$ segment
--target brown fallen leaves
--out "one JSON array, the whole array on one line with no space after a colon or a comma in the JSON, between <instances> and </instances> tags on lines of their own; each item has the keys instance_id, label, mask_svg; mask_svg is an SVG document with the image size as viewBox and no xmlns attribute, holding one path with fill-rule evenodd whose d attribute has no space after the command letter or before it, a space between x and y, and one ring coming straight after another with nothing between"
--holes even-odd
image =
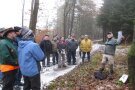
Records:
<instances>
[{"instance_id":1,"label":"brown fallen leaves","mask_svg":"<svg viewBox=\"0 0 135 90\"><path fill-rule=\"evenodd\" d=\"M47 85L46 89L42 89L44 90L129 90L128 84L123 84L121 85L117 84L117 82L122 75L122 74L127 73L127 56L122 56L119 54L116 55L115 62L115 72L113 76L113 80L105 79L107 80L99 80L95 79L93 75L94 71L99 69L102 58L102 54L100 53L98 53L94 55L91 62L86 62L77 66L76 68L69 73L63 76L61 76L59 77L48 86Z\"/></svg>"}]
</instances>

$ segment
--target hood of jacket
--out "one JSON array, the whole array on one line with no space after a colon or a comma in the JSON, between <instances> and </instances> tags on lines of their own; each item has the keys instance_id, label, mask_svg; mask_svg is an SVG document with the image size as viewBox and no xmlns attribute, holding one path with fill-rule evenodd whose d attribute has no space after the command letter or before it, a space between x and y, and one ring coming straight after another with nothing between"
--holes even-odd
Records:
<instances>
[{"instance_id":1,"label":"hood of jacket","mask_svg":"<svg viewBox=\"0 0 135 90\"><path fill-rule=\"evenodd\" d=\"M33 42L34 41L19 41L19 47L22 48L23 48L29 44Z\"/></svg>"}]
</instances>

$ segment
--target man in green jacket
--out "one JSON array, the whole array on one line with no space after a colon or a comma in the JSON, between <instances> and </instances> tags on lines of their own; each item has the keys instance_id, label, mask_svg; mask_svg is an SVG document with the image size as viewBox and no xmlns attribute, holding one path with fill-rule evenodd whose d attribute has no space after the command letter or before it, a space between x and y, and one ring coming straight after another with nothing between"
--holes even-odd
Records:
<instances>
[{"instance_id":1,"label":"man in green jacket","mask_svg":"<svg viewBox=\"0 0 135 90\"><path fill-rule=\"evenodd\" d=\"M121 41L123 37L122 35L120 38L116 39L113 37L113 33L112 32L108 32L107 35L107 41L105 43L105 48L102 60L102 62L100 70L101 72L105 69L105 65L108 63L110 67L109 78L110 79L112 79L112 75L114 71L113 67L114 69L114 59L116 48L117 45L120 44Z\"/></svg>"},{"instance_id":2,"label":"man in green jacket","mask_svg":"<svg viewBox=\"0 0 135 90\"><path fill-rule=\"evenodd\" d=\"M3 82L3 86L2 90L13 90L13 88L14 84L17 71L18 67L17 52L17 51L14 45L13 44L13 40L14 40L16 36L15 32L17 32L12 28L8 28L7 30L6 28L3 34L4 39L0 40L0 69L3 74L3 80L2 78Z\"/></svg>"}]
</instances>

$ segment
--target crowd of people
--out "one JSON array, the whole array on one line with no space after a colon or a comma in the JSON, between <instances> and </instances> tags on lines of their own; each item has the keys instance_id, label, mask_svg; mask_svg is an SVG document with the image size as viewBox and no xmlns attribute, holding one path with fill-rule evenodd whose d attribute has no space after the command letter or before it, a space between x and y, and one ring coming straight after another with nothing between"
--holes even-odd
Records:
<instances>
[{"instance_id":1,"label":"crowd of people","mask_svg":"<svg viewBox=\"0 0 135 90\"><path fill-rule=\"evenodd\" d=\"M87 60L90 61L90 53L92 49L92 42L89 37L88 35L82 35L78 41L73 34L66 39L64 37L60 37L57 35L53 36L52 41L49 35L44 36L39 44L35 42L34 33L30 29L22 27L12 27L7 29L1 28L0 31L0 70L3 76L2 77L2 86L3 84L2 90L13 90L14 85L23 85L23 90L31 90L29 89L36 90L40 90L40 71L42 67L49 67L52 65L56 65L57 64L59 69L60 68L66 67L69 65L75 65L77 64L76 55L76 51L79 45L79 54L82 59L82 63L84 63L86 58L86 53L87 55ZM103 57L102 64L100 69L101 73L104 69L107 62L110 64L110 71L111 75L113 72L114 60L115 48L117 44L115 38L114 40L113 35L110 31L107 35L107 41L105 44L105 51ZM50 63L50 59L52 59L53 63L52 64ZM23 76L24 84L21 81L21 80Z\"/></svg>"},{"instance_id":2,"label":"crowd of people","mask_svg":"<svg viewBox=\"0 0 135 90\"><path fill-rule=\"evenodd\" d=\"M60 68L67 67L67 65L75 65L77 64L76 57L76 51L79 45L80 47L80 51L82 52L83 56L82 61L84 62L85 55L87 52L88 61L90 61L90 52L92 47L92 43L90 39L89 40L88 35L83 36L80 38L84 38L85 41L79 41L79 42L76 40L74 35L70 36L66 39L64 37L60 37L57 35L52 38L52 40L51 40L49 35L46 35L44 36L39 44L35 42L34 34L31 29L20 27L14 26L16 27L6 28L8 29L1 28L0 31L0 69L2 76L2 90L13 90L14 85L23 85L24 90L31 90L29 89L36 90L40 90L40 71L42 67L49 67L52 65L56 65L57 64L59 69ZM53 63L52 64L50 63L50 59L52 59ZM21 80L23 76L24 84L21 81Z\"/></svg>"},{"instance_id":3,"label":"crowd of people","mask_svg":"<svg viewBox=\"0 0 135 90\"><path fill-rule=\"evenodd\" d=\"M77 64L76 59L76 51L79 45L80 49L80 51L83 55L82 58L82 62L84 62L85 56L86 52L87 53L88 61L90 61L90 52L92 48L92 42L88 37L88 35L87 35L80 37L84 39L81 40L81 38L78 42L78 39L77 41L74 35L68 36L68 38L66 39L63 37L59 37L58 35L54 36L52 40L51 41L49 35L45 35L43 38L43 39L40 44L39 44L41 48L46 56L42 62L42 66L45 67L50 67L51 63L50 62L50 57L52 54L52 58L53 64L54 65L58 64L58 68L66 67L68 65L75 65ZM47 60L47 63L45 64L46 61L44 60Z\"/></svg>"}]
</instances>

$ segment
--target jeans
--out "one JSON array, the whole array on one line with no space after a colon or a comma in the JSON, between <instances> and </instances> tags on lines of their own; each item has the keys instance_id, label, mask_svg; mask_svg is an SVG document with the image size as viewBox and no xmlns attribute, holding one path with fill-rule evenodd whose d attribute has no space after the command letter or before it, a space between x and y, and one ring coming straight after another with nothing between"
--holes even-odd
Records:
<instances>
[{"instance_id":1,"label":"jeans","mask_svg":"<svg viewBox=\"0 0 135 90\"><path fill-rule=\"evenodd\" d=\"M90 60L90 52L83 52L82 61L83 63L84 61L85 56L87 53L87 58L89 62Z\"/></svg>"},{"instance_id":2,"label":"jeans","mask_svg":"<svg viewBox=\"0 0 135 90\"><path fill-rule=\"evenodd\" d=\"M54 66L57 62L58 65L58 52L53 52L53 64Z\"/></svg>"},{"instance_id":3,"label":"jeans","mask_svg":"<svg viewBox=\"0 0 135 90\"><path fill-rule=\"evenodd\" d=\"M71 57L73 60L73 64L77 63L76 62L76 50L72 51L68 51L69 56L68 59L68 64L71 64Z\"/></svg>"}]
</instances>

